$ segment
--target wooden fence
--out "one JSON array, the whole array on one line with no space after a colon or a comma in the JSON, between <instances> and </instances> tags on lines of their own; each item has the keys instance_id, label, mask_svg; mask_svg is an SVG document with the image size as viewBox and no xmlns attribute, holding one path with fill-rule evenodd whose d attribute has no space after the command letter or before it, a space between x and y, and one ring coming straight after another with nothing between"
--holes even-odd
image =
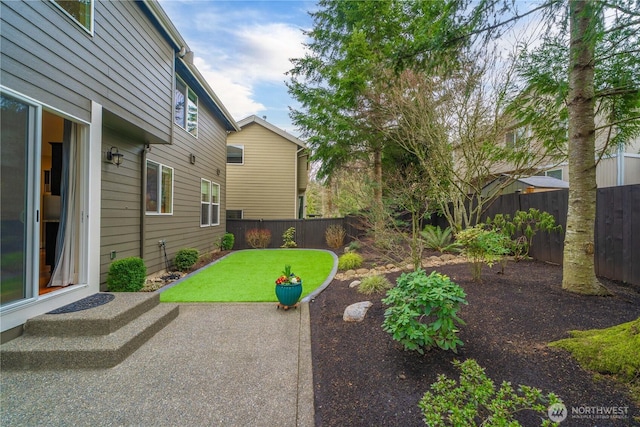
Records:
<instances>
[{"instance_id":1,"label":"wooden fence","mask_svg":"<svg viewBox=\"0 0 640 427\"><path fill-rule=\"evenodd\" d=\"M595 259L596 275L640 286L640 185L630 185L597 189L595 237ZM568 206L568 190L561 190L527 194L515 194L503 195L488 209L483 218L492 217L498 213L513 215L518 210L526 210L533 208L550 213L563 228L562 232L549 233L539 232L534 238L530 254L535 259L562 264L564 235Z\"/></svg>"},{"instance_id":2,"label":"wooden fence","mask_svg":"<svg viewBox=\"0 0 640 427\"><path fill-rule=\"evenodd\" d=\"M595 259L596 275L640 286L640 185L631 185L597 189L597 210L595 236ZM501 196L489 207L483 216L482 220L500 213L513 215L516 211L532 208L551 213L564 231L551 233L539 232L534 238L530 253L533 258L562 265L564 236L568 206L568 190L523 194L510 194ZM290 227L295 227L297 246L304 248L326 248L325 231L329 225L341 225L347 232L346 244L363 233L357 226L358 222L356 217L343 218L288 220L227 220L227 231L233 233L235 237L234 249L245 249L249 247L244 240L245 231L255 228L271 230L272 239L269 247L276 248L282 245L282 234ZM443 226L442 219L433 218L432 223Z\"/></svg>"},{"instance_id":3,"label":"wooden fence","mask_svg":"<svg viewBox=\"0 0 640 427\"><path fill-rule=\"evenodd\" d=\"M283 244L282 235L288 228L292 227L296 228L295 239L299 248L328 248L325 237L325 232L328 227L332 225L342 226L346 231L345 245L361 234L357 227L357 219L354 217L346 217L344 218L326 218L279 220L265 220L231 219L227 219L227 232L234 234L235 238L234 249L247 249L251 247L245 241L245 234L248 230L255 229L268 229L271 233L271 242L268 248L278 248Z\"/></svg>"}]
</instances>

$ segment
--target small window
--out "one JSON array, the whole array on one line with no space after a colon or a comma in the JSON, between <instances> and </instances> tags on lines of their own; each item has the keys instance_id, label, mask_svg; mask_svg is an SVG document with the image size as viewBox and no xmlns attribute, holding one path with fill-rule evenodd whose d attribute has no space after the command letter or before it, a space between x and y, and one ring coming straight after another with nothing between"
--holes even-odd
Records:
<instances>
[{"instance_id":1,"label":"small window","mask_svg":"<svg viewBox=\"0 0 640 427\"><path fill-rule=\"evenodd\" d=\"M545 175L548 176L556 178L562 180L563 178L563 176L562 169L557 169L553 170L550 170L545 172Z\"/></svg>"},{"instance_id":2,"label":"small window","mask_svg":"<svg viewBox=\"0 0 640 427\"><path fill-rule=\"evenodd\" d=\"M179 126L186 130L196 138L198 135L198 99L194 92L180 79L176 77L174 100L174 122Z\"/></svg>"},{"instance_id":3,"label":"small window","mask_svg":"<svg viewBox=\"0 0 640 427\"><path fill-rule=\"evenodd\" d=\"M172 214L173 194L173 168L148 160L146 167L146 177L147 181L146 198L146 214Z\"/></svg>"},{"instance_id":4,"label":"small window","mask_svg":"<svg viewBox=\"0 0 640 427\"><path fill-rule=\"evenodd\" d=\"M242 219L243 217L243 211L241 210L228 210L227 209L226 214L227 219Z\"/></svg>"},{"instance_id":5,"label":"small window","mask_svg":"<svg viewBox=\"0 0 640 427\"><path fill-rule=\"evenodd\" d=\"M201 179L201 226L209 226L211 217L211 182L205 179Z\"/></svg>"},{"instance_id":6,"label":"small window","mask_svg":"<svg viewBox=\"0 0 640 427\"><path fill-rule=\"evenodd\" d=\"M93 0L74 0L70 1L66 0L54 0L54 3L60 7L64 12L80 25L90 32L93 33Z\"/></svg>"},{"instance_id":7,"label":"small window","mask_svg":"<svg viewBox=\"0 0 640 427\"><path fill-rule=\"evenodd\" d=\"M201 226L210 226L219 225L220 193L220 186L217 184L203 178L201 181Z\"/></svg>"},{"instance_id":8,"label":"small window","mask_svg":"<svg viewBox=\"0 0 640 427\"><path fill-rule=\"evenodd\" d=\"M514 149L518 146L524 141L525 137L525 128L516 128L518 129L513 129L509 131L505 134L505 146L508 148Z\"/></svg>"},{"instance_id":9,"label":"small window","mask_svg":"<svg viewBox=\"0 0 640 427\"><path fill-rule=\"evenodd\" d=\"M227 145L227 163L232 164L244 164L244 146L240 145Z\"/></svg>"}]
</instances>

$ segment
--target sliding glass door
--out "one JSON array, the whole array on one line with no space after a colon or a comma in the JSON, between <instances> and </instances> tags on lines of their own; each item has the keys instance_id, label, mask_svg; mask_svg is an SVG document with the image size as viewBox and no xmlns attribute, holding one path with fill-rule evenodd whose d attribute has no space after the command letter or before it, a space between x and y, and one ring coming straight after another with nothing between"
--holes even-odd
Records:
<instances>
[{"instance_id":1,"label":"sliding glass door","mask_svg":"<svg viewBox=\"0 0 640 427\"><path fill-rule=\"evenodd\" d=\"M40 109L19 98L2 93L0 99L0 273L0 300L2 307L34 297L37 272L39 229L39 188L40 156L38 126L40 119Z\"/></svg>"}]
</instances>

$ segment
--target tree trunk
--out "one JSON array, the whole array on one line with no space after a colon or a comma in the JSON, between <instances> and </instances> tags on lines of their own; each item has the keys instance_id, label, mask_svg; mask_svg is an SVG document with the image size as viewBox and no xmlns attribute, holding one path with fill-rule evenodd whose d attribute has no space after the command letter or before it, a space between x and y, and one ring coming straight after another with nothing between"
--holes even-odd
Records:
<instances>
[{"instance_id":1,"label":"tree trunk","mask_svg":"<svg viewBox=\"0 0 640 427\"><path fill-rule=\"evenodd\" d=\"M562 289L572 292L590 295L605 295L609 292L596 278L594 260L594 235L596 204L595 123L594 102L594 61L595 43L594 34L597 20L601 18L597 16L595 0L570 0L569 96L568 104L569 118L568 126L569 178L570 182L566 236L564 244Z\"/></svg>"},{"instance_id":2,"label":"tree trunk","mask_svg":"<svg viewBox=\"0 0 640 427\"><path fill-rule=\"evenodd\" d=\"M374 189L374 199L376 204L378 208L382 210L383 205L382 190L382 148L377 146L373 151L374 171L374 180L375 184Z\"/></svg>"}]
</instances>

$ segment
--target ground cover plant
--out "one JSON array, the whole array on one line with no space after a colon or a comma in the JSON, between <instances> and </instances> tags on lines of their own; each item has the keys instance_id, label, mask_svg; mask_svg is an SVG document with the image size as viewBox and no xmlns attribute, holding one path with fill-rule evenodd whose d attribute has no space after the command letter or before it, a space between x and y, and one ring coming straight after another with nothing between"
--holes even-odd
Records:
<instances>
[{"instance_id":1,"label":"ground cover plant","mask_svg":"<svg viewBox=\"0 0 640 427\"><path fill-rule=\"evenodd\" d=\"M283 265L291 265L292 272L301 277L303 284L303 297L309 294L325 281L333 268L334 258L330 253L318 250L275 249L271 250L247 250L234 252L212 265L189 276L180 282L161 293L160 298L163 302L276 302L275 281L281 273Z\"/></svg>"},{"instance_id":2,"label":"ground cover plant","mask_svg":"<svg viewBox=\"0 0 640 427\"><path fill-rule=\"evenodd\" d=\"M596 376L582 367L568 351L550 347L548 343L569 337L569 331L607 328L636 320L640 315L640 295L637 289L600 278L615 295L606 298L577 295L562 290L562 267L526 259L517 263L510 261L504 274L496 274L501 268L483 265L483 282L473 281L468 263L442 265L424 269L428 275L434 270L449 277L464 289L468 303L460 308L459 315L467 324L460 326L459 337L465 344L455 353L434 348L422 354L406 350L381 328L386 307L382 302L383 294L364 297L374 303L363 322L345 323L341 317L347 305L364 300L361 294L349 286L350 280L335 280L310 303L316 427L342 426L359 427L377 426L394 427L424 426L423 414L418 404L441 374L457 379L461 374L452 361L476 360L498 387L504 381L510 382L515 390L521 384L539 389L545 396L554 392L566 405L570 416L559 425L565 427L640 425L640 408L621 385L605 374ZM571 418L572 407L584 410L589 407L625 407L628 417L619 419L587 419ZM541 425L543 413L520 410L514 417L523 426ZM360 251L365 259L363 268L381 262L373 258L364 244ZM386 277L394 283L401 273L391 273ZM426 252L424 258L438 253Z\"/></svg>"},{"instance_id":3,"label":"ground cover plant","mask_svg":"<svg viewBox=\"0 0 640 427\"><path fill-rule=\"evenodd\" d=\"M561 348L570 351L582 366L599 373L615 375L619 380L629 384L635 399L640 403L640 317L636 320L608 328L582 331L578 330L570 332L571 338L567 338L551 343L550 346Z\"/></svg>"}]
</instances>

